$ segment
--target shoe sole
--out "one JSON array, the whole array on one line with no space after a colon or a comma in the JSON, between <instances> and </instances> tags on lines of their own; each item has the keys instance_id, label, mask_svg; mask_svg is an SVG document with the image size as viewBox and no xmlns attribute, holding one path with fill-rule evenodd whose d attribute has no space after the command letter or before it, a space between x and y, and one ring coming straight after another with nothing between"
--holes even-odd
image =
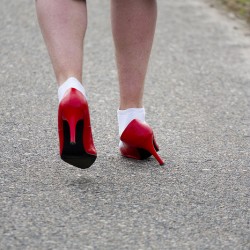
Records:
<instances>
[{"instance_id":1,"label":"shoe sole","mask_svg":"<svg viewBox=\"0 0 250 250\"><path fill-rule=\"evenodd\" d=\"M62 152L61 159L69 164L79 168L84 169L89 168L95 161L97 157L96 155L92 155L87 153L86 152L83 145L83 134L84 124L83 120L82 120L77 123L76 128L76 143L71 145L70 140L70 132L69 125L67 121L63 121L64 141L64 146Z\"/></svg>"}]
</instances>

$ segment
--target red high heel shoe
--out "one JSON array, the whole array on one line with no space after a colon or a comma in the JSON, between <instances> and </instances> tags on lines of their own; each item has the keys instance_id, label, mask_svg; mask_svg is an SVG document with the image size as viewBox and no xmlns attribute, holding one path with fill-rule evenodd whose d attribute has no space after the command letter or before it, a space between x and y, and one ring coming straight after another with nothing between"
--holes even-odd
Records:
<instances>
[{"instance_id":1,"label":"red high heel shoe","mask_svg":"<svg viewBox=\"0 0 250 250\"><path fill-rule=\"evenodd\" d=\"M153 132L149 125L142 122L136 119L133 119L129 124L123 132L120 138L123 143L123 144L120 148L121 154L126 157L132 158L140 160L145 159L153 155L159 163L161 165L165 164L164 163L164 162L157 153L158 150L159 152L159 148L155 141L154 137Z\"/></svg>"},{"instance_id":2,"label":"red high heel shoe","mask_svg":"<svg viewBox=\"0 0 250 250\"><path fill-rule=\"evenodd\" d=\"M90 167L96 159L97 155L96 150L94 146L92 135L89 112L88 105L86 100L83 94L75 88L71 88L61 101L59 105L58 114L58 128L60 148L60 153L61 159L70 164L77 167L82 169Z\"/></svg>"}]
</instances>

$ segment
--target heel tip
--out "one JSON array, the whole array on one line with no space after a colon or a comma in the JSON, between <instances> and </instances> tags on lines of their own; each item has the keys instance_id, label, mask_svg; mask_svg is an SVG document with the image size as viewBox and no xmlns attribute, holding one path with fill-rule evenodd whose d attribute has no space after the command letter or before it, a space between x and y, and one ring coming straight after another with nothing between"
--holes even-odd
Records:
<instances>
[{"instance_id":1,"label":"heel tip","mask_svg":"<svg viewBox=\"0 0 250 250\"><path fill-rule=\"evenodd\" d=\"M77 143L75 142L70 142L71 145L75 145Z\"/></svg>"}]
</instances>

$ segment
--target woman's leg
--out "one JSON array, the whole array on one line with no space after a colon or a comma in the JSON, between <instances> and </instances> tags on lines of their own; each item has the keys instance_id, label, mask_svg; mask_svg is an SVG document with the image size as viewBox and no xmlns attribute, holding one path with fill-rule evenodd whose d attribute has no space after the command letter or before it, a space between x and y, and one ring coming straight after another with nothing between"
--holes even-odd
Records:
<instances>
[{"instance_id":1,"label":"woman's leg","mask_svg":"<svg viewBox=\"0 0 250 250\"><path fill-rule=\"evenodd\" d=\"M61 84L66 81L69 77L75 77L82 83L83 43L83 41L87 25L87 17L86 0L36 0L36 6L38 19L44 39L48 49L58 84Z\"/></svg>"},{"instance_id":2,"label":"woman's leg","mask_svg":"<svg viewBox=\"0 0 250 250\"><path fill-rule=\"evenodd\" d=\"M112 28L116 53L116 57L118 70L120 91L120 109L122 110L130 108L140 108L144 105L142 101L143 97L144 82L146 73L154 35L157 15L157 7L156 0L111 0L112 18Z\"/></svg>"},{"instance_id":3,"label":"woman's leg","mask_svg":"<svg viewBox=\"0 0 250 250\"><path fill-rule=\"evenodd\" d=\"M39 22L43 35L52 63L58 84L60 85L58 89L59 104L58 111L58 129L60 153L62 160L74 166L81 168L88 168L93 164L96 158L96 152L93 141L90 123L89 111L84 89L82 85L83 42L87 25L87 13L85 0L36 0L37 13Z\"/></svg>"},{"instance_id":4,"label":"woman's leg","mask_svg":"<svg viewBox=\"0 0 250 250\"><path fill-rule=\"evenodd\" d=\"M159 149L155 141L152 130L145 122L145 111L143 107L143 95L144 83L149 59L152 46L155 29L157 13L157 7L156 0L111 0L112 8L112 27L115 46L120 88L120 106L117 113L118 117L120 141L119 146L121 154L124 156L135 159L146 159L152 155L156 158L160 165L165 164L157 153Z\"/></svg>"}]
</instances>

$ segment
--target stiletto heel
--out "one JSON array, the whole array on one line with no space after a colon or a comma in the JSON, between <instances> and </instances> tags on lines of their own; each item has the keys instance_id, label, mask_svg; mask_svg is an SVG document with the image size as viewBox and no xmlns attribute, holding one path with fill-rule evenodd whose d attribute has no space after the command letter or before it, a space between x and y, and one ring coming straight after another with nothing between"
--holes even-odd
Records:
<instances>
[{"instance_id":1,"label":"stiletto heel","mask_svg":"<svg viewBox=\"0 0 250 250\"><path fill-rule=\"evenodd\" d=\"M70 144L72 144L72 145L76 144L76 138L75 140L76 132L75 134L76 130L76 126L77 122L73 119L71 119L69 123L68 121L69 125L70 131Z\"/></svg>"},{"instance_id":2,"label":"stiletto heel","mask_svg":"<svg viewBox=\"0 0 250 250\"><path fill-rule=\"evenodd\" d=\"M60 149L60 153L62 160L70 164L80 168L87 168L91 166L94 162L97 156L93 141L89 114L88 105L86 100L83 94L75 88L71 88L69 91L61 101L59 105L58 114L58 126Z\"/></svg>"},{"instance_id":3,"label":"stiletto heel","mask_svg":"<svg viewBox=\"0 0 250 250\"><path fill-rule=\"evenodd\" d=\"M122 134L120 138L123 143L123 144L120 148L121 154L126 157L137 159L145 159L153 155L159 163L161 166L165 163L157 153L159 149L159 148L155 141L154 137L153 132L149 125L143 123L136 119L135 119L130 122L130 123L126 128Z\"/></svg>"},{"instance_id":4,"label":"stiletto heel","mask_svg":"<svg viewBox=\"0 0 250 250\"><path fill-rule=\"evenodd\" d=\"M164 163L164 162L161 158L157 153L153 143L153 138L146 143L145 144L145 149L149 151L156 159L159 163L161 165L165 164Z\"/></svg>"}]
</instances>

